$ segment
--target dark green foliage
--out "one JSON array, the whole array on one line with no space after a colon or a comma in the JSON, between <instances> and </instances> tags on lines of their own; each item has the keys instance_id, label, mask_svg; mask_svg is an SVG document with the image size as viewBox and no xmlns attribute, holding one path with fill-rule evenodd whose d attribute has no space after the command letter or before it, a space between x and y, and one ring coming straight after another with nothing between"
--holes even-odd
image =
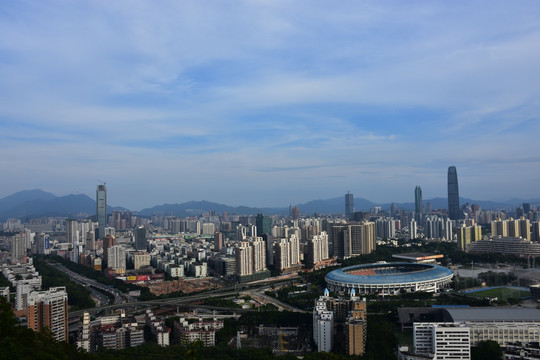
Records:
<instances>
[{"instance_id":1,"label":"dark green foliage","mask_svg":"<svg viewBox=\"0 0 540 360\"><path fill-rule=\"evenodd\" d=\"M10 306L3 297L0 297L0 359L51 359L67 360L74 359L97 359L97 357L82 353L77 350L75 346L64 342L58 342L53 339L49 332L45 331L37 333L29 329L19 326L11 310Z\"/></svg>"},{"instance_id":2,"label":"dark green foliage","mask_svg":"<svg viewBox=\"0 0 540 360\"><path fill-rule=\"evenodd\" d=\"M382 316L368 315L367 340L366 352L362 358L366 360L389 360L396 359L396 337L395 337L393 325L386 317Z\"/></svg>"},{"instance_id":3,"label":"dark green foliage","mask_svg":"<svg viewBox=\"0 0 540 360\"><path fill-rule=\"evenodd\" d=\"M497 273L490 271L481 273L477 276L481 281L485 282L487 286L493 286L506 285L512 282L518 278L512 273Z\"/></svg>"},{"instance_id":4,"label":"dark green foliage","mask_svg":"<svg viewBox=\"0 0 540 360\"><path fill-rule=\"evenodd\" d=\"M317 298L321 296L322 292L318 290L318 287L313 288L311 287L304 287L291 286L287 287L284 287L277 291L277 298L281 301L289 304L301 309L309 311L313 310L314 303ZM269 295L274 297L274 292ZM296 294L295 292L301 292Z\"/></svg>"},{"instance_id":5,"label":"dark green foliage","mask_svg":"<svg viewBox=\"0 0 540 360\"><path fill-rule=\"evenodd\" d=\"M500 346L497 342L492 340L486 341L480 341L476 347L471 347L471 360L497 360L502 359L503 353Z\"/></svg>"},{"instance_id":6,"label":"dark green foliage","mask_svg":"<svg viewBox=\"0 0 540 360\"><path fill-rule=\"evenodd\" d=\"M204 305L214 306L218 307L237 308L241 308L242 306L233 302L233 301L229 299L219 298L215 297L217 298L208 298L204 300Z\"/></svg>"},{"instance_id":7,"label":"dark green foliage","mask_svg":"<svg viewBox=\"0 0 540 360\"><path fill-rule=\"evenodd\" d=\"M42 277L42 288L47 289L51 287L61 286L65 286L68 294L68 301L72 311L95 307L95 303L90 296L91 292L86 288L73 282L66 274L47 264L46 260L42 257L34 257L34 265L36 269Z\"/></svg>"}]
</instances>

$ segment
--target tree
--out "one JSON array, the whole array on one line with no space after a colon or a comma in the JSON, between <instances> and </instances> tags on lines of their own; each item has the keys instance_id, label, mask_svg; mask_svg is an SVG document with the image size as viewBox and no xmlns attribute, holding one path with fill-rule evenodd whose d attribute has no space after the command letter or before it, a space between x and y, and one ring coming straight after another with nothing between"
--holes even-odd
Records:
<instances>
[{"instance_id":1,"label":"tree","mask_svg":"<svg viewBox=\"0 0 540 360\"><path fill-rule=\"evenodd\" d=\"M503 353L499 344L495 341L491 340L485 341L480 341L476 347L471 348L471 360L498 360L502 358Z\"/></svg>"}]
</instances>

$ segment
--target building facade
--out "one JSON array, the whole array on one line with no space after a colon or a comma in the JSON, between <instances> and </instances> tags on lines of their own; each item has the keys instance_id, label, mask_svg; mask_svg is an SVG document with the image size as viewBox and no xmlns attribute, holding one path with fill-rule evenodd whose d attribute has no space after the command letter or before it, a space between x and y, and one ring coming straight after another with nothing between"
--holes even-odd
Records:
<instances>
[{"instance_id":1,"label":"building facade","mask_svg":"<svg viewBox=\"0 0 540 360\"><path fill-rule=\"evenodd\" d=\"M457 171L455 166L450 166L448 169L448 204L449 218L452 220L458 220L462 218L460 209L459 204L459 191L458 184Z\"/></svg>"},{"instance_id":2,"label":"building facade","mask_svg":"<svg viewBox=\"0 0 540 360\"><path fill-rule=\"evenodd\" d=\"M107 201L106 188L105 184L101 185L98 185L96 192L96 214L98 225L98 238L103 239L105 234L105 228L107 225Z\"/></svg>"},{"instance_id":3,"label":"building facade","mask_svg":"<svg viewBox=\"0 0 540 360\"><path fill-rule=\"evenodd\" d=\"M65 287L53 287L48 290L42 291L34 291L30 293L28 297L27 318L27 327L37 332L47 328L51 331L55 340L60 341L68 341L68 295Z\"/></svg>"}]
</instances>

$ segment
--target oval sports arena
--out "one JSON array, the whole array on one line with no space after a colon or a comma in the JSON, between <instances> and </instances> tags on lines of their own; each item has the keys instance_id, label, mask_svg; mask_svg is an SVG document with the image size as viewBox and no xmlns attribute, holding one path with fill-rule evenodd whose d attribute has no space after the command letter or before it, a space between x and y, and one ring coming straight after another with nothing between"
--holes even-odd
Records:
<instances>
[{"instance_id":1,"label":"oval sports arena","mask_svg":"<svg viewBox=\"0 0 540 360\"><path fill-rule=\"evenodd\" d=\"M398 263L381 263L358 265L347 267L329 272L325 278L329 290L336 292L349 293L352 288L358 294L373 294L392 295L407 292L423 291L426 292L436 292L448 286L452 279L453 275L452 271L447 268L437 265L421 263Z\"/></svg>"}]
</instances>

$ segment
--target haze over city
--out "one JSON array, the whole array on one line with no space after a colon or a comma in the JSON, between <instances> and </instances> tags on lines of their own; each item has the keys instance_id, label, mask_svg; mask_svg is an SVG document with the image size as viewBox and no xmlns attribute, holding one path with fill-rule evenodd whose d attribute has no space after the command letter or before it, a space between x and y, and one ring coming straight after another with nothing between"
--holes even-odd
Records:
<instances>
[{"instance_id":1,"label":"haze over city","mask_svg":"<svg viewBox=\"0 0 540 360\"><path fill-rule=\"evenodd\" d=\"M490 200L536 197L540 174L539 142L540 56L540 3L534 1L450 2L346 2L273 1L205 2L86 1L5 2L0 8L0 138L2 181L0 198L21 190L39 188L56 194L85 193L94 198L97 183L107 182L110 204L138 209L162 203L203 199L232 205L279 206L341 196L349 189L356 196L377 202L412 201L414 187L422 186L424 199L447 196L447 167L456 165L462 197Z\"/></svg>"}]
</instances>

